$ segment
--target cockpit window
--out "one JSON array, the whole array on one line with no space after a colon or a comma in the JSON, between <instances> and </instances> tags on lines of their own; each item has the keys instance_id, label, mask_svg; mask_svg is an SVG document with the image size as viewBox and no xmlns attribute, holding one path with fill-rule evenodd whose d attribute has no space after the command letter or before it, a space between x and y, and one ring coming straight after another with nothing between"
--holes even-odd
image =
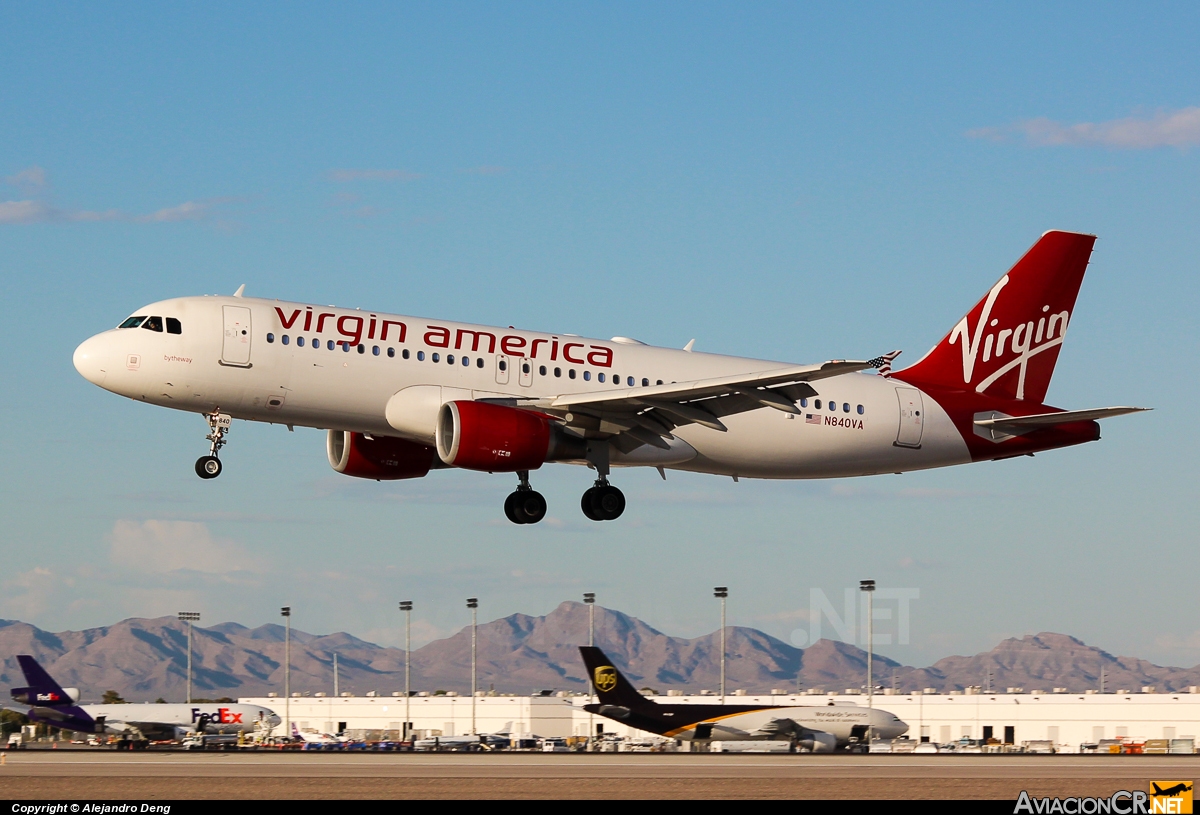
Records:
<instances>
[{"instance_id":1,"label":"cockpit window","mask_svg":"<svg viewBox=\"0 0 1200 815\"><path fill-rule=\"evenodd\" d=\"M166 320L167 333L174 334L182 334L181 322L177 319L168 317Z\"/></svg>"},{"instance_id":2,"label":"cockpit window","mask_svg":"<svg viewBox=\"0 0 1200 815\"><path fill-rule=\"evenodd\" d=\"M137 327L146 319L145 316L134 316L128 318L117 327L120 328L133 328Z\"/></svg>"},{"instance_id":3,"label":"cockpit window","mask_svg":"<svg viewBox=\"0 0 1200 815\"><path fill-rule=\"evenodd\" d=\"M163 322L161 317L153 316L146 319L146 320L141 327L148 330L159 332L163 332Z\"/></svg>"}]
</instances>

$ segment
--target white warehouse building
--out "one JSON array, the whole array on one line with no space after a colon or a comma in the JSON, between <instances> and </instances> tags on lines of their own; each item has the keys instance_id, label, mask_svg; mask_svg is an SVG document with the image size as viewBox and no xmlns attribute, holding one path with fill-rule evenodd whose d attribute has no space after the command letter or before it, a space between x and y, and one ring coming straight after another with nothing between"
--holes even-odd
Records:
<instances>
[{"instance_id":1,"label":"white warehouse building","mask_svg":"<svg viewBox=\"0 0 1200 815\"><path fill-rule=\"evenodd\" d=\"M909 725L908 737L944 744L964 737L1018 744L1028 741L1051 741L1065 752L1105 739L1189 739L1200 735L1200 693L1040 693L919 693L897 694L887 691L874 697L874 706L893 713ZM475 697L418 695L409 698L411 728L423 736L500 732L507 729L515 734L564 737L601 733L638 738L649 734L586 712L587 694L525 696L481 694ZM267 706L305 730L328 733L344 731L389 731L385 738L395 738L403 728L406 704L403 696L344 696L291 698L245 697L238 702ZM866 696L853 694L743 695L740 691L725 698L730 705L867 705ZM676 704L714 704L714 695L674 695L651 698L655 701Z\"/></svg>"}]
</instances>

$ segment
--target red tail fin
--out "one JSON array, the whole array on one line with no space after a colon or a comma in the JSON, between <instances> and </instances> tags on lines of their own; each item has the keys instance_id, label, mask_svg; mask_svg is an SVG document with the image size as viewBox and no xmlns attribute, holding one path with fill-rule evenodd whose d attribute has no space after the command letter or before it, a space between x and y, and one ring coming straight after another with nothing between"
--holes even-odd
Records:
<instances>
[{"instance_id":1,"label":"red tail fin","mask_svg":"<svg viewBox=\"0 0 1200 815\"><path fill-rule=\"evenodd\" d=\"M986 295L922 360L892 376L914 384L966 390L1003 398L1043 403L1096 236L1049 230Z\"/></svg>"}]
</instances>

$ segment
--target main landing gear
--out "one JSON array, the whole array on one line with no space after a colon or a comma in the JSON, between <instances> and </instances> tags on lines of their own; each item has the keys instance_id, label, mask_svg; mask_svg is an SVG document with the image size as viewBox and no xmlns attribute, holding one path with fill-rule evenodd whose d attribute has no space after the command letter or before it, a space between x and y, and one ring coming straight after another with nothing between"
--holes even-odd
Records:
<instances>
[{"instance_id":1,"label":"main landing gear","mask_svg":"<svg viewBox=\"0 0 1200 815\"><path fill-rule=\"evenodd\" d=\"M507 497L504 506L505 515L512 522L518 524L533 524L539 522L545 517L547 510L547 503L541 494L533 490L529 482L528 470L518 471L520 482L516 490Z\"/></svg>"},{"instance_id":2,"label":"main landing gear","mask_svg":"<svg viewBox=\"0 0 1200 815\"><path fill-rule=\"evenodd\" d=\"M220 475L222 471L222 465L218 457L220 449L227 443L225 437L231 425L231 415L223 414L218 411L204 415L210 429L210 434L205 438L211 442L209 455L203 456L196 461L195 468L197 475L203 479L212 479Z\"/></svg>"},{"instance_id":3,"label":"main landing gear","mask_svg":"<svg viewBox=\"0 0 1200 815\"><path fill-rule=\"evenodd\" d=\"M581 500L581 507L585 516L594 521L616 520L622 514L626 505L625 497L619 489L609 484L606 478L601 478L596 481L594 486L585 491Z\"/></svg>"}]
</instances>

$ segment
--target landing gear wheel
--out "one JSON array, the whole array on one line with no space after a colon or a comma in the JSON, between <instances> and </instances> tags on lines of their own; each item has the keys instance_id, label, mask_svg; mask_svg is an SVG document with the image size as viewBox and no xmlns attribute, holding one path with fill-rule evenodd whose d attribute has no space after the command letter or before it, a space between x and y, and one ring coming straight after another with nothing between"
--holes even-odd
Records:
<instances>
[{"instance_id":1,"label":"landing gear wheel","mask_svg":"<svg viewBox=\"0 0 1200 815\"><path fill-rule=\"evenodd\" d=\"M196 461L195 468L197 475L203 479L211 479L220 475L222 471L222 465L219 459L215 456L202 456Z\"/></svg>"},{"instance_id":2,"label":"landing gear wheel","mask_svg":"<svg viewBox=\"0 0 1200 815\"><path fill-rule=\"evenodd\" d=\"M595 521L603 520L600 516L596 515L593 509L593 498L597 488L592 487L586 490L581 499L581 508L585 516L589 519Z\"/></svg>"},{"instance_id":3,"label":"landing gear wheel","mask_svg":"<svg viewBox=\"0 0 1200 815\"><path fill-rule=\"evenodd\" d=\"M541 493L531 490L519 490L510 494L505 502L505 513L509 520L518 524L532 524L540 522L545 516L547 511L547 504Z\"/></svg>"},{"instance_id":4,"label":"landing gear wheel","mask_svg":"<svg viewBox=\"0 0 1200 815\"><path fill-rule=\"evenodd\" d=\"M614 486L607 485L595 486L585 492L581 504L584 514L590 519L599 521L614 520L622 514L625 508L626 502L622 492Z\"/></svg>"}]
</instances>

